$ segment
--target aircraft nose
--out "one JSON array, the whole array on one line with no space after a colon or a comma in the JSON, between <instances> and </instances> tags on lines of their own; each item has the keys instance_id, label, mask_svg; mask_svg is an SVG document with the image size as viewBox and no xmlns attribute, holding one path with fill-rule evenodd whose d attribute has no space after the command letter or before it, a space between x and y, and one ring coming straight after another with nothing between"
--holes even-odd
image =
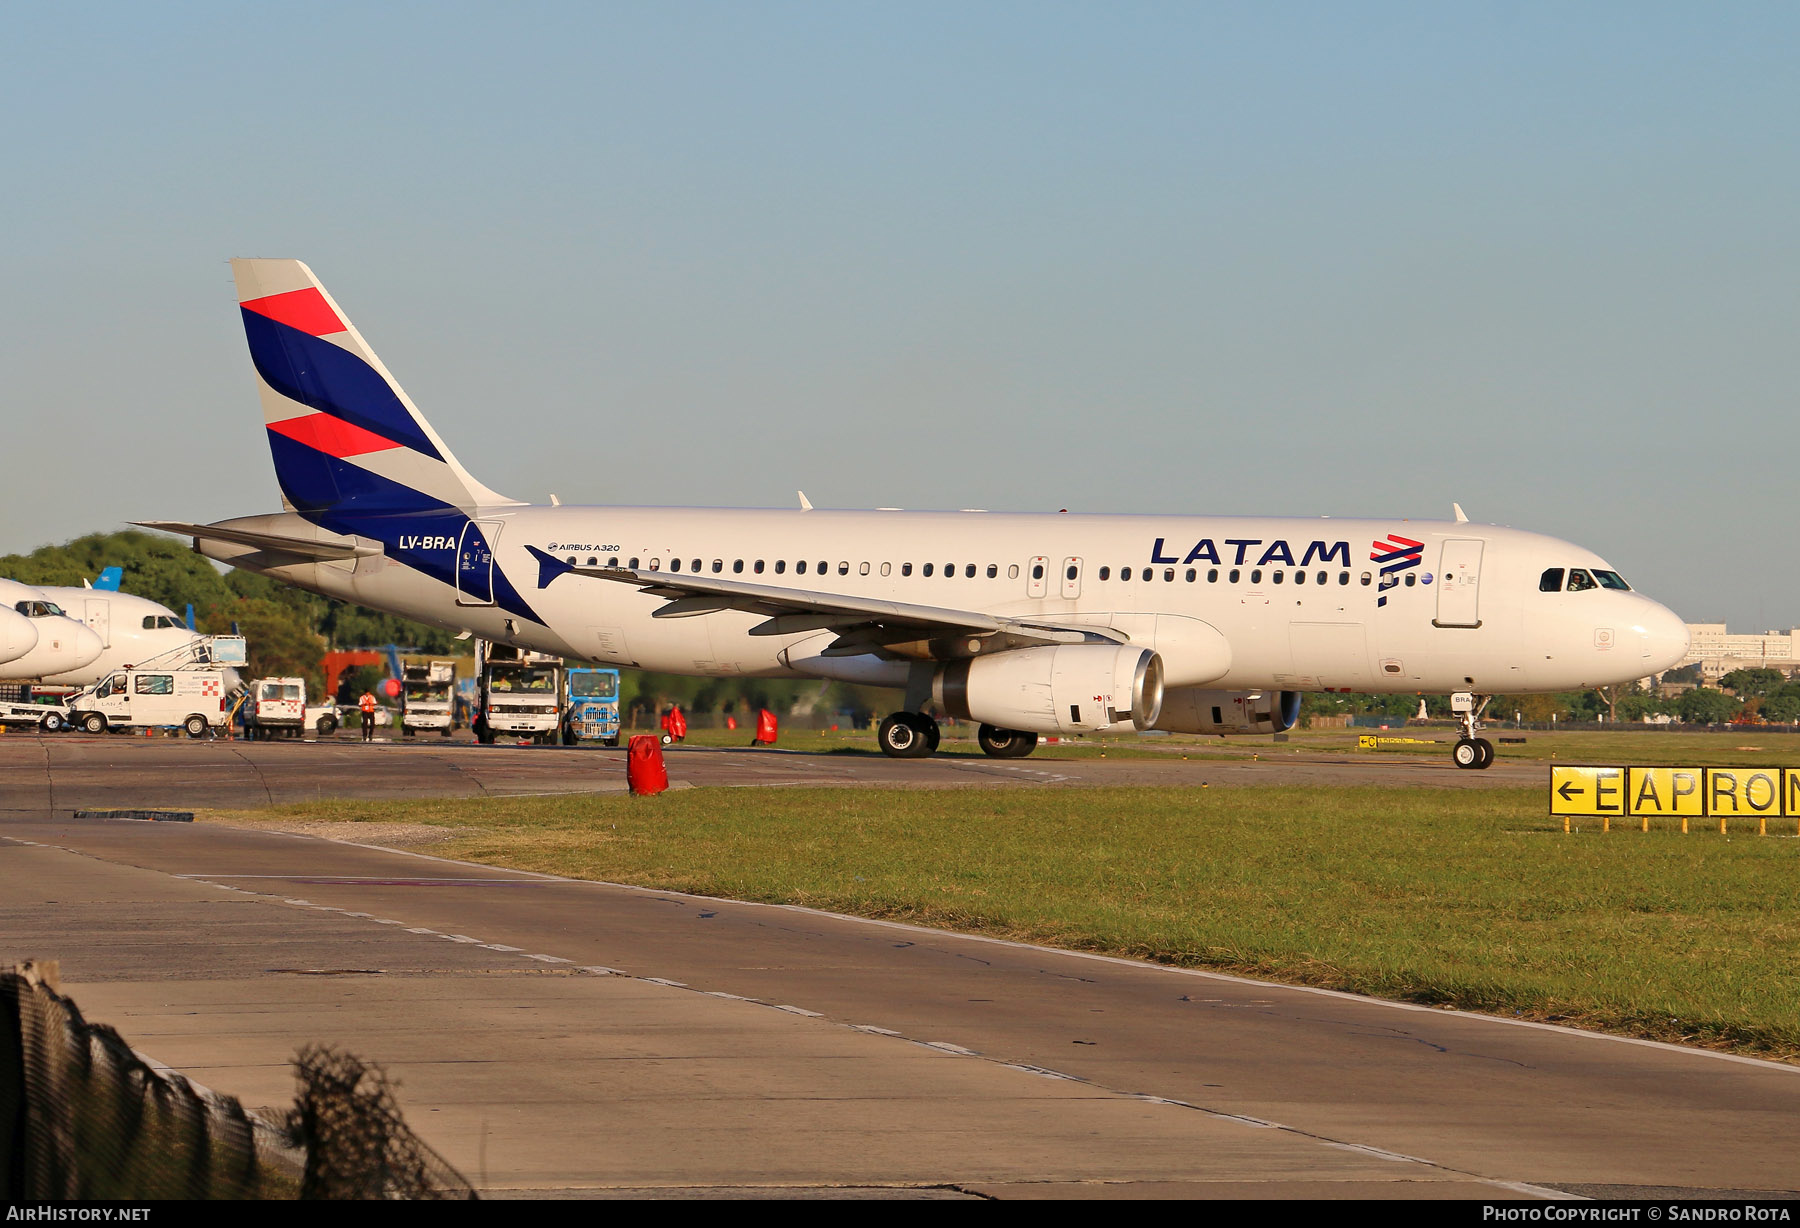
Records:
<instances>
[{"instance_id":1,"label":"aircraft nose","mask_svg":"<svg viewBox=\"0 0 1800 1228\"><path fill-rule=\"evenodd\" d=\"M78 624L72 643L72 652L73 664L66 668L78 669L86 666L98 658L105 649L104 642L94 630L84 624Z\"/></svg>"},{"instance_id":2,"label":"aircraft nose","mask_svg":"<svg viewBox=\"0 0 1800 1228\"><path fill-rule=\"evenodd\" d=\"M1688 655L1690 647L1690 634L1687 627L1673 611L1654 603L1648 603L1650 607L1638 624L1642 638L1645 674L1659 673L1675 667Z\"/></svg>"},{"instance_id":3,"label":"aircraft nose","mask_svg":"<svg viewBox=\"0 0 1800 1228\"><path fill-rule=\"evenodd\" d=\"M10 609L0 610L0 663L15 660L29 653L37 645L38 633L30 619Z\"/></svg>"}]
</instances>

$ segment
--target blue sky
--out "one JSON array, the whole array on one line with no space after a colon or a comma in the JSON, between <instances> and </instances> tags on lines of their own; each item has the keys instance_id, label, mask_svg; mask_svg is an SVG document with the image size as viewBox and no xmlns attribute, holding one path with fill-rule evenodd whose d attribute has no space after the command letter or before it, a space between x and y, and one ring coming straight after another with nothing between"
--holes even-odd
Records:
<instances>
[{"instance_id":1,"label":"blue sky","mask_svg":"<svg viewBox=\"0 0 1800 1228\"><path fill-rule=\"evenodd\" d=\"M1770 4L950 4L8 5L0 365L10 465L0 493L0 553L146 518L210 519L274 509L276 496L225 262L232 255L298 256L311 264L463 461L497 490L539 501L787 506L801 487L817 505L1439 517L1458 499L1472 516L1577 539L1690 620L1728 619L1735 629L1800 624L1800 575L1787 561L1800 316L1800 7Z\"/></svg>"}]
</instances>

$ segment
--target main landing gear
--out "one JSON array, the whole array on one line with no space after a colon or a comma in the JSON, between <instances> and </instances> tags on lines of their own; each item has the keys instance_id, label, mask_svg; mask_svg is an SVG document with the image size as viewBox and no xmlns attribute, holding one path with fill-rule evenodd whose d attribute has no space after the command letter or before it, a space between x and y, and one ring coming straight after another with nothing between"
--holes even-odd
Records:
<instances>
[{"instance_id":1,"label":"main landing gear","mask_svg":"<svg viewBox=\"0 0 1800 1228\"><path fill-rule=\"evenodd\" d=\"M1462 725L1463 733L1453 748L1453 760L1459 769L1480 770L1488 768L1495 759L1495 748L1489 740L1476 736L1481 730L1480 718L1492 696L1476 696L1470 693L1456 693L1451 696L1451 709Z\"/></svg>"},{"instance_id":2,"label":"main landing gear","mask_svg":"<svg viewBox=\"0 0 1800 1228\"><path fill-rule=\"evenodd\" d=\"M926 757L938 749L941 735L938 721L918 712L897 712L884 719L878 727L877 742L883 754L895 758ZM1030 754L1038 745L1038 734L1004 729L982 723L978 731L978 743L985 754L998 758L1019 758Z\"/></svg>"},{"instance_id":3,"label":"main landing gear","mask_svg":"<svg viewBox=\"0 0 1800 1228\"><path fill-rule=\"evenodd\" d=\"M940 742L941 734L937 721L921 713L911 712L897 712L884 719L877 729L877 742L883 754L895 758L925 757L935 752Z\"/></svg>"}]
</instances>

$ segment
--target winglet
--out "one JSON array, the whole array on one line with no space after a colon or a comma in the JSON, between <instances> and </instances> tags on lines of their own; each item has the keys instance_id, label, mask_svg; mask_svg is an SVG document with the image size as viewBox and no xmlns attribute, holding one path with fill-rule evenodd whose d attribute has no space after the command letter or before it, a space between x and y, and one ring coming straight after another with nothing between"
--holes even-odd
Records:
<instances>
[{"instance_id":1,"label":"winglet","mask_svg":"<svg viewBox=\"0 0 1800 1228\"><path fill-rule=\"evenodd\" d=\"M809 511L813 510L813 506L803 491L797 491L798 496L802 511Z\"/></svg>"},{"instance_id":2,"label":"winglet","mask_svg":"<svg viewBox=\"0 0 1800 1228\"><path fill-rule=\"evenodd\" d=\"M534 546L527 545L527 549L539 562L539 573L537 587L541 589L546 588L550 582L562 575L575 570L573 566L565 561L557 558Z\"/></svg>"},{"instance_id":3,"label":"winglet","mask_svg":"<svg viewBox=\"0 0 1800 1228\"><path fill-rule=\"evenodd\" d=\"M1456 523L1468 523L1469 519L1460 505L1460 503L1453 502L1453 510Z\"/></svg>"}]
</instances>

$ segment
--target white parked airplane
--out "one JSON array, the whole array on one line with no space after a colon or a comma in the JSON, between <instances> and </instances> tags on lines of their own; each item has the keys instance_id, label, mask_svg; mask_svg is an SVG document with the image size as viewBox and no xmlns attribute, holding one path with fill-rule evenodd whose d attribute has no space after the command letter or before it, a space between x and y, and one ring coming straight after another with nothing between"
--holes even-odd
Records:
<instances>
[{"instance_id":1,"label":"white parked airplane","mask_svg":"<svg viewBox=\"0 0 1800 1228\"><path fill-rule=\"evenodd\" d=\"M51 685L92 685L118 670L146 662L202 638L180 617L166 607L141 596L100 588L42 587L42 594L92 631L101 642L102 652L79 667L45 675L40 680Z\"/></svg>"},{"instance_id":2,"label":"white parked airplane","mask_svg":"<svg viewBox=\"0 0 1800 1228\"><path fill-rule=\"evenodd\" d=\"M991 756L1027 755L1041 735L1153 729L1210 733L1282 731L1293 724L1304 691L1496 693L1554 691L1622 682L1670 668L1687 652L1687 629L1673 613L1635 591L1592 551L1547 536L1457 521L986 514L746 510L529 506L487 489L460 465L310 270L297 260L234 260L233 267L285 512L211 523L142 522L193 537L200 553L327 595L527 648L636 668L699 675L807 676L902 688L906 698L879 728L881 749L896 757L930 753L938 739L927 705L981 724L979 743ZM1492 762L1474 700L1455 759L1473 769Z\"/></svg>"},{"instance_id":3,"label":"white parked airplane","mask_svg":"<svg viewBox=\"0 0 1800 1228\"><path fill-rule=\"evenodd\" d=\"M11 580L0 579L0 603L12 617L0 622L0 641L6 649L0 653L0 681L39 681L49 674L89 668L102 654L105 647L97 634L79 621L68 617L60 605L43 590ZM14 619L27 623L23 631L18 629Z\"/></svg>"}]
</instances>

